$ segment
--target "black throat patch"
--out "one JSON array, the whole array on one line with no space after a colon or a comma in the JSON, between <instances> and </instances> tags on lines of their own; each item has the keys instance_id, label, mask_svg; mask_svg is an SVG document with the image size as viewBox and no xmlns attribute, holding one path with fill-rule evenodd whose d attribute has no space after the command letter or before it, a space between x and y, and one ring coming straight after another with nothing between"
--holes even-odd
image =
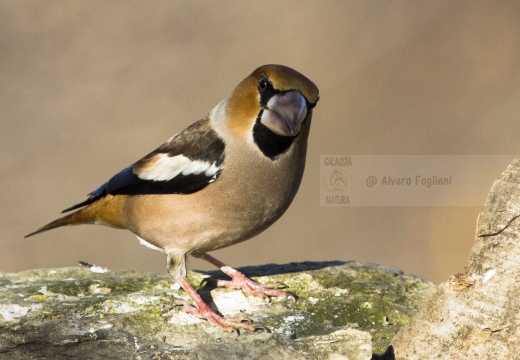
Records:
<instances>
[{"instance_id":1,"label":"black throat patch","mask_svg":"<svg viewBox=\"0 0 520 360\"><path fill-rule=\"evenodd\" d=\"M259 114L256 120L255 124L253 128L253 137L254 141L263 154L273 160L282 154L287 151L297 137L288 137L279 135L275 133L270 130L260 121L263 111L262 109Z\"/></svg>"}]
</instances>

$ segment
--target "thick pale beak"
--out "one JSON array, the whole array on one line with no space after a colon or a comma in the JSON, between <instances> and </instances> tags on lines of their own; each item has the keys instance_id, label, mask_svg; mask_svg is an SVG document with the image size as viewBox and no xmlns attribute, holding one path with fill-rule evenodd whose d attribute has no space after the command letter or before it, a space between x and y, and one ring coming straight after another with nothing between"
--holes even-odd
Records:
<instances>
[{"instance_id":1,"label":"thick pale beak","mask_svg":"<svg viewBox=\"0 0 520 360\"><path fill-rule=\"evenodd\" d=\"M272 131L277 134L283 136L296 136L299 132L301 128L301 124L307 113L306 99L297 91L291 91L275 95L268 101L267 105L262 114L261 118L261 122Z\"/></svg>"}]
</instances>

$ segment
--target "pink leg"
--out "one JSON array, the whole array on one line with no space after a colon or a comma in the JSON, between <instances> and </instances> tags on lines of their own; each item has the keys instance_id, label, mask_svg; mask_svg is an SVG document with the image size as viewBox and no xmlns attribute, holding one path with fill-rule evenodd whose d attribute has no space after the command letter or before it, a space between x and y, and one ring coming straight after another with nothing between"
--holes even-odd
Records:
<instances>
[{"instance_id":1,"label":"pink leg","mask_svg":"<svg viewBox=\"0 0 520 360\"><path fill-rule=\"evenodd\" d=\"M278 290L282 285L276 284L262 285L248 278L242 273L235 269L223 263L210 255L206 253L200 257L219 268L224 273L229 276L232 280L228 280L212 279L207 281L218 287L224 287L234 289L240 289L250 295L261 298L268 298L272 297L285 298L290 298L296 302L296 296L288 291Z\"/></svg>"},{"instance_id":2,"label":"pink leg","mask_svg":"<svg viewBox=\"0 0 520 360\"><path fill-rule=\"evenodd\" d=\"M236 331L243 329L250 331L265 330L266 328L260 325L256 325L238 320L228 320L216 314L202 299L189 282L187 278L183 278L178 281L180 285L193 300L197 306L195 307L185 303L183 310L188 313L207 320L210 323L220 329L226 331Z\"/></svg>"}]
</instances>

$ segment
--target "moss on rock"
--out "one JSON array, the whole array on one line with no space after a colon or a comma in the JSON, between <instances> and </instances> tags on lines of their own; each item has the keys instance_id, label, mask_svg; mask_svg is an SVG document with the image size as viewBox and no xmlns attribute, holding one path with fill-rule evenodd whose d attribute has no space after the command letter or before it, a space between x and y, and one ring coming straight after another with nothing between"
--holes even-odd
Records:
<instances>
[{"instance_id":1,"label":"moss on rock","mask_svg":"<svg viewBox=\"0 0 520 360\"><path fill-rule=\"evenodd\" d=\"M110 358L126 359L144 357L180 359L197 358L201 359L264 358L328 358L332 354L348 355L350 359L365 359L373 352L380 353L384 351L399 328L408 322L416 308L433 289L433 284L413 276L405 275L398 269L354 262L309 262L242 268L245 273L261 283L283 283L300 298L297 302L274 299L270 302L247 296L237 290L197 288L206 301L211 301L224 316L243 317L268 326L272 332L245 333L240 336L219 331L204 321L183 313L178 305L191 301L185 293L174 286L168 276L130 271L112 271L96 273L83 268L41 269L11 274L0 274L0 358L19 359L29 357L37 353L58 358L67 357L98 358L110 354ZM224 277L220 272L189 272L190 281L197 286L206 276Z\"/></svg>"}]
</instances>

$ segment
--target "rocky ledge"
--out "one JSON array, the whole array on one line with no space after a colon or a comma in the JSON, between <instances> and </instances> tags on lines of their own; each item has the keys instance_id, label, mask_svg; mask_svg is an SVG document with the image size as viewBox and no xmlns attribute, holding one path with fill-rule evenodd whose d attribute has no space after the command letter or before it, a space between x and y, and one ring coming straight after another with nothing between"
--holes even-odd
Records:
<instances>
[{"instance_id":1,"label":"rocky ledge","mask_svg":"<svg viewBox=\"0 0 520 360\"><path fill-rule=\"evenodd\" d=\"M401 326L409 322L411 316L426 297L435 290L431 282L406 274L399 269L355 262L331 262L309 262L241 268L243 272L262 283L282 283L299 297L298 302L276 300L268 301L246 296L239 290L198 288L199 294L225 316L246 318L265 325L270 331L237 334L221 332L204 321L183 313L179 305L190 300L185 293L174 286L168 276L134 271L106 271L97 267L78 267L36 270L0 274L0 359L97 359L101 358L114 359L346 359L353 360L370 359L373 353L385 355L372 358L392 358L390 342ZM189 272L189 279L194 284L199 284L206 276L225 277L221 272Z\"/></svg>"},{"instance_id":2,"label":"rocky ledge","mask_svg":"<svg viewBox=\"0 0 520 360\"><path fill-rule=\"evenodd\" d=\"M398 335L393 341L396 359L490 359L519 359L520 345L520 161L518 157L494 183L486 201L486 210L478 217L475 244L472 250L464 273L454 275L447 281L439 285L435 292L424 304L414 317L411 323L402 328Z\"/></svg>"}]
</instances>

